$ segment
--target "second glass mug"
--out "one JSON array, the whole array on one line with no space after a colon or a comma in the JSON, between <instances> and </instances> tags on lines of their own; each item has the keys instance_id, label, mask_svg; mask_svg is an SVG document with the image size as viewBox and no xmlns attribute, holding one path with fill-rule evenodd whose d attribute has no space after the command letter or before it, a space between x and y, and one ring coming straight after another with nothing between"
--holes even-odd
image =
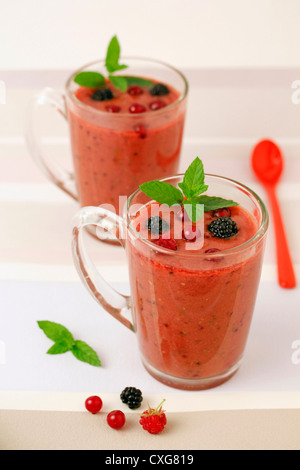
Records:
<instances>
[{"instance_id":1,"label":"second glass mug","mask_svg":"<svg viewBox=\"0 0 300 470\"><path fill-rule=\"evenodd\" d=\"M150 199L138 189L131 195L124 206L123 217L100 207L89 206L80 209L74 218L72 247L74 262L82 282L97 302L111 315L136 334L142 362L146 370L159 381L171 387L187 390L201 390L217 386L231 378L239 369L247 341L259 283L268 223L268 214L262 201L252 190L234 180L206 174L206 182L209 186L209 195L216 195L234 200L247 210L257 221L258 229L254 236L242 245L219 252L207 254L187 251L179 252L166 249L143 237L136 231L133 223L137 215ZM90 226L99 227L100 232L106 227L107 231L117 237L127 253L131 296L122 295L106 282L96 269L85 248L83 234L85 229ZM176 187L182 180L183 174L163 179Z\"/></svg>"},{"instance_id":2,"label":"second glass mug","mask_svg":"<svg viewBox=\"0 0 300 470\"><path fill-rule=\"evenodd\" d=\"M81 71L99 71L105 75L105 60L91 63L74 72L67 81L64 94L49 88L44 90L30 103L27 122L26 139L29 151L36 163L48 179L74 199L79 202L80 206L107 204L112 205L118 213L122 214L122 207L118 207L119 195L128 196L143 182L175 174L178 169L185 119L188 83L184 75L175 68L159 61L139 58L124 58L132 76L148 77L171 86L180 93L176 101L158 110L139 114L121 113L111 113L94 108L80 101L74 94L78 86L73 79ZM74 173L67 171L45 156L37 127L40 119L38 111L40 107L45 105L55 108L68 121L73 159ZM136 132L142 125L146 132Z\"/></svg>"}]
</instances>

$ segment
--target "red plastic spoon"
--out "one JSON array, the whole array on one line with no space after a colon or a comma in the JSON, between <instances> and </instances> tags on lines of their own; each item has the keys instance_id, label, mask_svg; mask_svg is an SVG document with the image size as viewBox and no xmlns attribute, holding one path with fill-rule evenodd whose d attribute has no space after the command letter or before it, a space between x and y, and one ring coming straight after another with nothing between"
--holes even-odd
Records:
<instances>
[{"instance_id":1,"label":"red plastic spoon","mask_svg":"<svg viewBox=\"0 0 300 470\"><path fill-rule=\"evenodd\" d=\"M276 194L276 186L281 176L283 169L283 159L282 154L278 146L273 142L269 140L262 140L254 147L251 161L254 172L259 180L264 186L268 196L273 216L276 242L277 263L278 271L278 281L280 286L284 288L294 288L296 284L295 274L286 237L284 226Z\"/></svg>"}]
</instances>

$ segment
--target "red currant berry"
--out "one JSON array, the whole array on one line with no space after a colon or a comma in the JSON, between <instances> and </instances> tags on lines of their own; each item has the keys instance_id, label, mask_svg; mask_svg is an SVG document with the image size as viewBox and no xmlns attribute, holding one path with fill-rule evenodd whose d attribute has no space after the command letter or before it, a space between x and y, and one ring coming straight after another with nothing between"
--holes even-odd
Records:
<instances>
[{"instance_id":1,"label":"red currant berry","mask_svg":"<svg viewBox=\"0 0 300 470\"><path fill-rule=\"evenodd\" d=\"M107 416L107 421L108 425L114 429L118 429L122 428L125 423L126 420L125 415L122 411L118 410L113 410L115 411L111 411Z\"/></svg>"},{"instance_id":2,"label":"red currant berry","mask_svg":"<svg viewBox=\"0 0 300 470\"><path fill-rule=\"evenodd\" d=\"M222 251L216 248L210 248L205 251L205 253L214 253ZM222 258L217 257L213 257L211 258L206 258L207 261L217 261L221 259Z\"/></svg>"},{"instance_id":3,"label":"red currant berry","mask_svg":"<svg viewBox=\"0 0 300 470\"><path fill-rule=\"evenodd\" d=\"M184 228L182 232L182 236L185 240L189 242L193 242L197 240L196 239L200 238L201 234L200 230L198 228L191 225Z\"/></svg>"},{"instance_id":4,"label":"red currant berry","mask_svg":"<svg viewBox=\"0 0 300 470\"><path fill-rule=\"evenodd\" d=\"M134 86L130 86L127 91L131 96L137 96L143 94L143 90L140 86L136 85L132 85Z\"/></svg>"},{"instance_id":5,"label":"red currant berry","mask_svg":"<svg viewBox=\"0 0 300 470\"><path fill-rule=\"evenodd\" d=\"M145 126L143 125L136 125L134 129L135 131L139 136L139 137L143 139L146 138L147 134L147 131Z\"/></svg>"},{"instance_id":6,"label":"red currant berry","mask_svg":"<svg viewBox=\"0 0 300 470\"><path fill-rule=\"evenodd\" d=\"M166 106L166 102L165 104L162 100L156 100L154 101L149 104L149 108L154 111L157 110L158 110Z\"/></svg>"},{"instance_id":7,"label":"red currant berry","mask_svg":"<svg viewBox=\"0 0 300 470\"><path fill-rule=\"evenodd\" d=\"M217 209L212 212L212 216L215 217L219 218L220 217L231 217L231 210L228 208L220 208L222 209Z\"/></svg>"},{"instance_id":8,"label":"red currant berry","mask_svg":"<svg viewBox=\"0 0 300 470\"><path fill-rule=\"evenodd\" d=\"M146 111L146 107L145 106L138 103L133 103L129 108L129 112L133 114L135 114L142 113Z\"/></svg>"},{"instance_id":9,"label":"red currant berry","mask_svg":"<svg viewBox=\"0 0 300 470\"><path fill-rule=\"evenodd\" d=\"M177 219L183 222L183 221L187 219L187 217L188 217L186 212L184 208L182 207L180 207L175 213Z\"/></svg>"},{"instance_id":10,"label":"red currant berry","mask_svg":"<svg viewBox=\"0 0 300 470\"><path fill-rule=\"evenodd\" d=\"M92 396L88 398L87 398L85 402L85 406L87 410L88 411L93 414L97 414L101 409L102 407L102 401L100 397L98 396Z\"/></svg>"},{"instance_id":11,"label":"red currant berry","mask_svg":"<svg viewBox=\"0 0 300 470\"><path fill-rule=\"evenodd\" d=\"M120 112L121 109L120 106L116 105L107 105L109 106L105 106L107 107L105 108L107 112L116 113Z\"/></svg>"},{"instance_id":12,"label":"red currant berry","mask_svg":"<svg viewBox=\"0 0 300 470\"><path fill-rule=\"evenodd\" d=\"M177 245L175 240L171 238L169 239L164 239L162 238L155 241L155 244L164 248L167 248L171 250L176 251L177 249Z\"/></svg>"}]
</instances>

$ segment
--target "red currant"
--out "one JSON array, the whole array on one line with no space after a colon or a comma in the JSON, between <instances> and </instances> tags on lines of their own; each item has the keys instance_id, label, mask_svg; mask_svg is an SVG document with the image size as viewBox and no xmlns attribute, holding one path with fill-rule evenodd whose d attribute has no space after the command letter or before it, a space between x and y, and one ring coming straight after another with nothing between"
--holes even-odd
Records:
<instances>
[{"instance_id":1,"label":"red currant","mask_svg":"<svg viewBox=\"0 0 300 470\"><path fill-rule=\"evenodd\" d=\"M143 94L143 90L140 86L136 85L132 85L134 86L130 86L127 91L131 96L137 96Z\"/></svg>"},{"instance_id":2,"label":"red currant","mask_svg":"<svg viewBox=\"0 0 300 470\"><path fill-rule=\"evenodd\" d=\"M101 410L102 406L102 401L100 397L98 396L92 396L88 398L87 398L85 402L85 406L87 410L93 414L96 414Z\"/></svg>"},{"instance_id":3,"label":"red currant","mask_svg":"<svg viewBox=\"0 0 300 470\"><path fill-rule=\"evenodd\" d=\"M146 107L145 106L138 103L133 103L129 108L129 112L133 114L135 114L142 113L146 111Z\"/></svg>"},{"instance_id":4,"label":"red currant","mask_svg":"<svg viewBox=\"0 0 300 470\"><path fill-rule=\"evenodd\" d=\"M231 217L231 210L228 208L220 208L222 209L217 209L212 212L212 216L215 217L219 218L220 217Z\"/></svg>"},{"instance_id":5,"label":"red currant","mask_svg":"<svg viewBox=\"0 0 300 470\"><path fill-rule=\"evenodd\" d=\"M200 238L201 234L200 230L198 228L191 225L183 228L182 235L185 240L189 242L193 242L197 239Z\"/></svg>"},{"instance_id":6,"label":"red currant","mask_svg":"<svg viewBox=\"0 0 300 470\"><path fill-rule=\"evenodd\" d=\"M149 108L154 111L157 110L158 110L166 106L166 103L161 100L156 100L154 101L149 104Z\"/></svg>"},{"instance_id":7,"label":"red currant","mask_svg":"<svg viewBox=\"0 0 300 470\"><path fill-rule=\"evenodd\" d=\"M125 423L126 420L125 415L122 411L118 410L112 410L107 416L107 422L110 427L114 429L119 429L123 427Z\"/></svg>"},{"instance_id":8,"label":"red currant","mask_svg":"<svg viewBox=\"0 0 300 470\"><path fill-rule=\"evenodd\" d=\"M205 251L205 253L215 253L221 251L217 248L210 248ZM219 257L215 257L209 258L209 257L205 259L208 261L219 261L220 259Z\"/></svg>"},{"instance_id":9,"label":"red currant","mask_svg":"<svg viewBox=\"0 0 300 470\"><path fill-rule=\"evenodd\" d=\"M182 207L180 207L175 213L177 219L183 221L188 217L186 212L184 208Z\"/></svg>"},{"instance_id":10,"label":"red currant","mask_svg":"<svg viewBox=\"0 0 300 470\"><path fill-rule=\"evenodd\" d=\"M109 106L105 106L107 107L105 108L107 112L116 113L120 112L121 109L120 106L116 105L107 105Z\"/></svg>"}]
</instances>

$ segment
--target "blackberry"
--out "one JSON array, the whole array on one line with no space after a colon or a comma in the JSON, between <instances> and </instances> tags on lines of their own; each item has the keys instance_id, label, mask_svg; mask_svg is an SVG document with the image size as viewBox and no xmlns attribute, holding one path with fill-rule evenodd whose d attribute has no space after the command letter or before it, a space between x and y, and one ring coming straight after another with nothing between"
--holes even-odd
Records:
<instances>
[{"instance_id":1,"label":"blackberry","mask_svg":"<svg viewBox=\"0 0 300 470\"><path fill-rule=\"evenodd\" d=\"M212 221L208 226L208 230L212 233L214 237L221 238L229 238L233 236L238 233L238 229L235 221L230 218L231 217L227 217L223 216L225 217L220 217L215 220Z\"/></svg>"},{"instance_id":2,"label":"blackberry","mask_svg":"<svg viewBox=\"0 0 300 470\"><path fill-rule=\"evenodd\" d=\"M134 409L139 408L143 399L142 392L138 389L134 387L127 387L121 392L120 397L122 402L126 404L127 404L130 409Z\"/></svg>"},{"instance_id":3,"label":"blackberry","mask_svg":"<svg viewBox=\"0 0 300 470\"><path fill-rule=\"evenodd\" d=\"M150 217L147 221L147 227L150 232L155 235L161 234L169 229L169 224L159 216L152 216L154 217Z\"/></svg>"},{"instance_id":4,"label":"blackberry","mask_svg":"<svg viewBox=\"0 0 300 470\"><path fill-rule=\"evenodd\" d=\"M112 92L109 88L99 88L101 89L97 89L91 96L92 99L98 101L107 101L113 98L114 96Z\"/></svg>"},{"instance_id":5,"label":"blackberry","mask_svg":"<svg viewBox=\"0 0 300 470\"><path fill-rule=\"evenodd\" d=\"M170 91L166 85L159 83L150 88L149 93L153 96L163 96L169 94Z\"/></svg>"}]
</instances>

